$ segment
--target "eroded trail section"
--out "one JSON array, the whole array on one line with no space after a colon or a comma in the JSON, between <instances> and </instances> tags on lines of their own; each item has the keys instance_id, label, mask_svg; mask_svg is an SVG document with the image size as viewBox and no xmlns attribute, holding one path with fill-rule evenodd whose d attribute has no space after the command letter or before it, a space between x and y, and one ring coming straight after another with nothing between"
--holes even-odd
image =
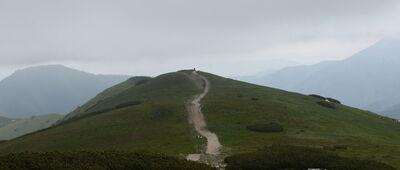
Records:
<instances>
[{"instance_id":1,"label":"eroded trail section","mask_svg":"<svg viewBox=\"0 0 400 170\"><path fill-rule=\"evenodd\" d=\"M207 143L206 154L212 155L216 155L220 154L220 149L222 145L220 143L218 138L216 134L211 132L207 130L206 125L207 125L202 112L201 107L200 101L206 96L209 91L210 85L210 83L207 78L198 74L195 70L194 70L190 76L192 80L196 81L196 84L204 86L203 87L203 91L202 93L195 96L188 106L189 116L189 122L193 125L195 129L199 134L207 139ZM201 155L197 154L192 154L188 156L188 159L192 158L197 159Z\"/></svg>"}]
</instances>

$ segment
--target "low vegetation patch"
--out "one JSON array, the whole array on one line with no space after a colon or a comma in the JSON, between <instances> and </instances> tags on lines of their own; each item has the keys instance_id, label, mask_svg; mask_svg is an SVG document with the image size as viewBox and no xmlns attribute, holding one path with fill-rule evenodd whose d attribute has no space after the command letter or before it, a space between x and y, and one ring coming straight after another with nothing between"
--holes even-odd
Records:
<instances>
[{"instance_id":1,"label":"low vegetation patch","mask_svg":"<svg viewBox=\"0 0 400 170\"><path fill-rule=\"evenodd\" d=\"M282 132L284 130L282 125L273 122L273 123L262 124L258 124L248 125L247 128L249 130L257 132Z\"/></svg>"},{"instance_id":2,"label":"low vegetation patch","mask_svg":"<svg viewBox=\"0 0 400 170\"><path fill-rule=\"evenodd\" d=\"M253 101L258 101L259 99L254 97L250 99Z\"/></svg>"},{"instance_id":3,"label":"low vegetation patch","mask_svg":"<svg viewBox=\"0 0 400 170\"><path fill-rule=\"evenodd\" d=\"M116 106L115 109L118 109L131 106L138 105L142 103L139 101L131 101L129 102L123 103Z\"/></svg>"},{"instance_id":4,"label":"low vegetation patch","mask_svg":"<svg viewBox=\"0 0 400 170\"><path fill-rule=\"evenodd\" d=\"M313 94L309 95L309 96L317 98L322 100L326 100L326 98L322 96L314 94Z\"/></svg>"},{"instance_id":5,"label":"low vegetation patch","mask_svg":"<svg viewBox=\"0 0 400 170\"><path fill-rule=\"evenodd\" d=\"M55 152L35 153L37 152L29 153L14 153L3 156L0 156L0 169L5 170L40 169L46 170L49 169L83 169L81 170L92 169L109 170L120 169L122 170L127 169L131 170L138 169L142 170L149 169L169 169L186 170L190 169L199 170L208 170L213 169L207 165L167 156L161 154L139 153L134 153L115 151L108 151L104 152Z\"/></svg>"},{"instance_id":6,"label":"low vegetation patch","mask_svg":"<svg viewBox=\"0 0 400 170\"><path fill-rule=\"evenodd\" d=\"M339 104L341 104L341 102L339 100L332 98L327 97L329 98L327 98L320 95L312 94L309 95L309 96L320 99L324 101L331 102Z\"/></svg>"},{"instance_id":7,"label":"low vegetation patch","mask_svg":"<svg viewBox=\"0 0 400 170\"><path fill-rule=\"evenodd\" d=\"M331 98L329 98L325 99L330 102L341 104L342 103L338 100Z\"/></svg>"},{"instance_id":8,"label":"low vegetation patch","mask_svg":"<svg viewBox=\"0 0 400 170\"><path fill-rule=\"evenodd\" d=\"M319 101L316 103L324 107L331 109L336 109L336 107L332 104L326 101Z\"/></svg>"},{"instance_id":9,"label":"low vegetation patch","mask_svg":"<svg viewBox=\"0 0 400 170\"><path fill-rule=\"evenodd\" d=\"M88 112L88 113L81 116L78 116L72 117L68 119L58 123L57 126L68 123L68 122L72 122L77 120L80 119L87 117L98 115L104 113L109 112L113 110L119 109L132 106L141 104L143 102L139 101L129 101L131 102L127 102L119 104L117 106L110 108L103 109L91 112Z\"/></svg>"},{"instance_id":10,"label":"low vegetation patch","mask_svg":"<svg viewBox=\"0 0 400 170\"><path fill-rule=\"evenodd\" d=\"M228 157L224 160L227 164L226 170L247 170L270 169L274 170L289 169L301 170L313 168L336 170L344 170L342 169L351 170L396 170L393 167L379 162L367 160L359 160L357 159L340 157L336 155L320 149L292 146L273 146L264 148L256 152L239 154Z\"/></svg>"}]
</instances>

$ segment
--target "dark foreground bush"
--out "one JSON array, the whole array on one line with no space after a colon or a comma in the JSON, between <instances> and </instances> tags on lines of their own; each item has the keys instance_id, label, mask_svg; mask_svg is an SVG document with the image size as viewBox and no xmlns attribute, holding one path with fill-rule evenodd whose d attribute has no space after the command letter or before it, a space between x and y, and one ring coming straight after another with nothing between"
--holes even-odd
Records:
<instances>
[{"instance_id":1,"label":"dark foreground bush","mask_svg":"<svg viewBox=\"0 0 400 170\"><path fill-rule=\"evenodd\" d=\"M324 101L319 101L316 103L324 107L331 109L336 109L336 107L332 104L328 102Z\"/></svg>"},{"instance_id":2,"label":"dark foreground bush","mask_svg":"<svg viewBox=\"0 0 400 170\"><path fill-rule=\"evenodd\" d=\"M276 123L270 123L266 124L260 124L248 125L247 128L248 129L252 131L259 132L282 132L284 130L282 126L280 124Z\"/></svg>"},{"instance_id":3,"label":"dark foreground bush","mask_svg":"<svg viewBox=\"0 0 400 170\"><path fill-rule=\"evenodd\" d=\"M97 170L140 170L153 169L157 170L166 169L190 170L188 169L203 170L208 170L212 168L204 164L197 163L180 159L159 154L141 153L134 153L111 151L106 152L79 152L71 153L69 152L65 153L57 152L35 153L23 153L9 154L4 156L0 156L0 170L23 170L27 169L54 170L59 170L73 169L86 170L90 169Z\"/></svg>"},{"instance_id":4,"label":"dark foreground bush","mask_svg":"<svg viewBox=\"0 0 400 170\"><path fill-rule=\"evenodd\" d=\"M270 147L267 147L257 152L234 155L226 158L225 161L227 164L226 170L231 170L278 170L285 169L306 170L310 168L318 168L332 170L395 170L395 168L385 164L374 161L353 159L340 157L334 154L319 149L291 146L274 146Z\"/></svg>"}]
</instances>

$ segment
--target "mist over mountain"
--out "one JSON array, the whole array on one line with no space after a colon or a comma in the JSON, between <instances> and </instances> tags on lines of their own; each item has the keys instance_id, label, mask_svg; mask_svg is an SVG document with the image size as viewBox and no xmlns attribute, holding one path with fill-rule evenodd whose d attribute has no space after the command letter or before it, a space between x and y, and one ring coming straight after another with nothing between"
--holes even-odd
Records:
<instances>
[{"instance_id":1,"label":"mist over mountain","mask_svg":"<svg viewBox=\"0 0 400 170\"><path fill-rule=\"evenodd\" d=\"M386 110L381 111L379 112L385 115L390 117L394 117L400 119L400 104L396 104L398 105L395 105L386 109Z\"/></svg>"},{"instance_id":2,"label":"mist over mountain","mask_svg":"<svg viewBox=\"0 0 400 170\"><path fill-rule=\"evenodd\" d=\"M60 65L49 65L45 66L38 66L17 71L8 77L0 81L0 110L1 116L15 118L28 117L34 115L50 113L68 113L100 92L109 87L128 79L129 76L119 75L96 75L76 70Z\"/></svg>"},{"instance_id":3,"label":"mist over mountain","mask_svg":"<svg viewBox=\"0 0 400 170\"><path fill-rule=\"evenodd\" d=\"M345 104L356 107L386 114L392 117L400 118L400 114L392 111L396 109L386 110L400 104L400 80L398 77L400 74L400 39L389 38L383 40L360 52L344 60L338 61L330 61L308 66L304 66L290 67L274 73L259 79L255 83L307 94L318 94L336 98L340 100Z\"/></svg>"}]
</instances>

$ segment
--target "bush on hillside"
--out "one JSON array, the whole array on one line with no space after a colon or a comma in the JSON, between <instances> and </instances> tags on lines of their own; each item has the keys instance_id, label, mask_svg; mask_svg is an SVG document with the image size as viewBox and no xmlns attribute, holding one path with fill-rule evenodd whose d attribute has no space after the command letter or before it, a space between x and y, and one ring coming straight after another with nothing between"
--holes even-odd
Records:
<instances>
[{"instance_id":1,"label":"bush on hillside","mask_svg":"<svg viewBox=\"0 0 400 170\"><path fill-rule=\"evenodd\" d=\"M338 100L331 98L326 98L327 101L336 103L340 104L342 103Z\"/></svg>"},{"instance_id":2,"label":"bush on hillside","mask_svg":"<svg viewBox=\"0 0 400 170\"><path fill-rule=\"evenodd\" d=\"M394 170L395 168L379 162L368 160L360 160L352 158L344 158L328 152L319 149L294 146L270 146L262 149L256 152L239 154L227 157L225 161L227 164L226 170L261 170L268 169L274 170L287 169L293 169L300 170L312 168L316 168L334 170L344 170L342 169L351 170Z\"/></svg>"},{"instance_id":3,"label":"bush on hillside","mask_svg":"<svg viewBox=\"0 0 400 170\"><path fill-rule=\"evenodd\" d=\"M328 102L324 101L319 101L316 103L324 107L331 109L336 109L336 107L332 104Z\"/></svg>"},{"instance_id":4,"label":"bush on hillside","mask_svg":"<svg viewBox=\"0 0 400 170\"><path fill-rule=\"evenodd\" d=\"M107 151L105 152L56 152L34 153L13 153L6 155L0 157L0 169L5 170L14 170L37 169L45 170L56 169L80 169L84 170L89 169L112 170L116 169L127 170L133 170L138 169L142 170L149 169L154 169L158 170L167 169L184 169L207 170L214 169L206 165L177 158L166 156L161 154L139 153L133 153L117 151Z\"/></svg>"},{"instance_id":5,"label":"bush on hillside","mask_svg":"<svg viewBox=\"0 0 400 170\"><path fill-rule=\"evenodd\" d=\"M115 109L118 109L131 106L136 105L138 105L142 103L139 101L131 101L129 102L123 103L116 106Z\"/></svg>"},{"instance_id":6,"label":"bush on hillside","mask_svg":"<svg viewBox=\"0 0 400 170\"><path fill-rule=\"evenodd\" d=\"M249 130L257 132L282 132L284 130L282 125L273 122L273 123L262 124L258 124L248 125L246 128Z\"/></svg>"},{"instance_id":7,"label":"bush on hillside","mask_svg":"<svg viewBox=\"0 0 400 170\"><path fill-rule=\"evenodd\" d=\"M258 101L259 99L254 97L250 99L253 101Z\"/></svg>"},{"instance_id":8,"label":"bush on hillside","mask_svg":"<svg viewBox=\"0 0 400 170\"><path fill-rule=\"evenodd\" d=\"M322 96L314 94L313 94L309 95L309 96L317 98L322 100L326 100L326 98Z\"/></svg>"},{"instance_id":9,"label":"bush on hillside","mask_svg":"<svg viewBox=\"0 0 400 170\"><path fill-rule=\"evenodd\" d=\"M57 126L71 122L76 121L76 120L88 117L97 115L108 112L112 111L116 109L119 109L131 106L138 105L142 103L141 101L132 101L128 102L119 104L114 107L98 110L91 112L87 112L86 114L82 115L75 116L61 122L57 122ZM50 128L52 128L51 126Z\"/></svg>"}]
</instances>

